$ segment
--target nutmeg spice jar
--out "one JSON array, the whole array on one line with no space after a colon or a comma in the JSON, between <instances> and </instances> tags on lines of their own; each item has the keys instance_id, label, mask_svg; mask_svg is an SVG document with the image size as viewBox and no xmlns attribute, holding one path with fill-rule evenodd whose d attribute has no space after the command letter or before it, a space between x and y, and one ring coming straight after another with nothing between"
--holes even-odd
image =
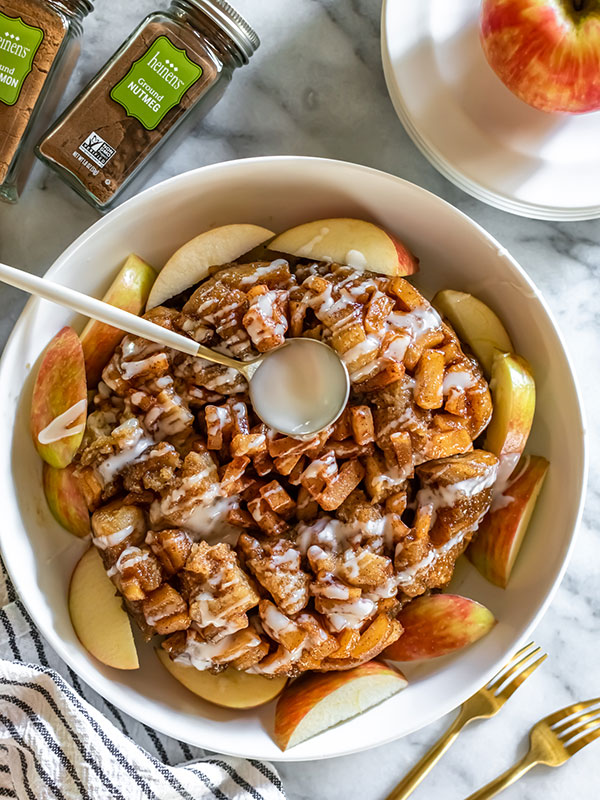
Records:
<instances>
[{"instance_id":1,"label":"nutmeg spice jar","mask_svg":"<svg viewBox=\"0 0 600 800\"><path fill-rule=\"evenodd\" d=\"M80 50L81 21L92 9L92 0L0 0L0 199L10 202L17 201L33 159L33 146L49 122L78 58Z\"/></svg>"},{"instance_id":2,"label":"nutmeg spice jar","mask_svg":"<svg viewBox=\"0 0 600 800\"><path fill-rule=\"evenodd\" d=\"M194 122L219 100L230 80L234 69L247 63L259 44L258 36L239 14L223 0L174 0L167 10L149 15L44 136L36 149L36 154L97 209L104 212L114 204L159 148L163 148L166 142L176 144Z\"/></svg>"}]
</instances>

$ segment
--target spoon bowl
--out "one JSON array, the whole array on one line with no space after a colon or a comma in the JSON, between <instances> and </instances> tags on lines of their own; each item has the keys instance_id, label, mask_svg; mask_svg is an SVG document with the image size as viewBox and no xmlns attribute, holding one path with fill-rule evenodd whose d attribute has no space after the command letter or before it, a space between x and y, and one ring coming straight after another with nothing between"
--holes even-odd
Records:
<instances>
[{"instance_id":1,"label":"spoon bowl","mask_svg":"<svg viewBox=\"0 0 600 800\"><path fill-rule=\"evenodd\" d=\"M346 366L335 351L322 341L309 338L290 338L285 343L247 364L247 371L240 369L249 379L250 395L253 407L258 416L271 427L279 432L296 438L314 435L337 420L345 408L350 393L350 379Z\"/></svg>"}]
</instances>

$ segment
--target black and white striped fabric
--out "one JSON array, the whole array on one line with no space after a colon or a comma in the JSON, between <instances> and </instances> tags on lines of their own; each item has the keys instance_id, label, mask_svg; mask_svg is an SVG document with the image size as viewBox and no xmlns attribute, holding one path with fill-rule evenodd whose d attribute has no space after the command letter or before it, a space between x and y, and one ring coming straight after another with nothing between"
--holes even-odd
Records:
<instances>
[{"instance_id":1,"label":"black and white striped fabric","mask_svg":"<svg viewBox=\"0 0 600 800\"><path fill-rule=\"evenodd\" d=\"M160 734L128 717L80 681L72 670L56 656L34 625L12 586L0 560L0 796L25 800L137 800L149 798L165 800L286 800L279 776L271 765L258 761L206 755L203 751Z\"/></svg>"}]
</instances>

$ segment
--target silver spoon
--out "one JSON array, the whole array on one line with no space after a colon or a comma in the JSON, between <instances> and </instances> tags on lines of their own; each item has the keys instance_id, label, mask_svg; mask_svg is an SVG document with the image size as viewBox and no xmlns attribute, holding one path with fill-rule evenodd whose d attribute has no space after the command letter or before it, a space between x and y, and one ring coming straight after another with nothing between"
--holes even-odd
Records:
<instances>
[{"instance_id":1,"label":"silver spoon","mask_svg":"<svg viewBox=\"0 0 600 800\"><path fill-rule=\"evenodd\" d=\"M237 370L247 379L254 411L267 425L284 434L297 437L315 434L334 422L341 414L349 398L350 380L346 366L334 350L321 341L307 338L290 338L281 346L273 349L250 361L244 362L215 351L188 338L128 312L62 285L0 263L0 280L8 284L130 333L190 355Z\"/></svg>"}]
</instances>

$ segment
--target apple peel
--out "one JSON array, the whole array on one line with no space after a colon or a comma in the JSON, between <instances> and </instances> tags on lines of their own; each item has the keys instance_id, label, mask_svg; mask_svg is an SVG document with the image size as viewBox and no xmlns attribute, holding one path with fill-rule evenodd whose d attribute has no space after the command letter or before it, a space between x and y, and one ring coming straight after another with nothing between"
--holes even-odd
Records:
<instances>
[{"instance_id":1,"label":"apple peel","mask_svg":"<svg viewBox=\"0 0 600 800\"><path fill-rule=\"evenodd\" d=\"M61 526L74 535L82 538L91 533L90 517L87 505L80 489L78 480L74 478L72 465L60 470L44 462L42 475L44 492L50 510L54 517Z\"/></svg>"},{"instance_id":2,"label":"apple peel","mask_svg":"<svg viewBox=\"0 0 600 800\"><path fill-rule=\"evenodd\" d=\"M492 367L492 379L490 383L493 401L493 414L486 435L483 448L501 458L510 454L514 456L514 464L525 447L533 422L536 400L536 390L531 368L525 359L513 353L502 353L495 356Z\"/></svg>"},{"instance_id":3,"label":"apple peel","mask_svg":"<svg viewBox=\"0 0 600 800\"><path fill-rule=\"evenodd\" d=\"M143 310L157 275L155 270L138 256L134 254L130 254L103 298L104 302L134 314L139 315ZM125 333L114 327L96 320L89 320L80 336L83 350L88 386L95 387L100 380L102 371Z\"/></svg>"},{"instance_id":4,"label":"apple peel","mask_svg":"<svg viewBox=\"0 0 600 800\"><path fill-rule=\"evenodd\" d=\"M328 729L362 713L405 688L408 682L403 674L393 667L378 661L371 661L344 672L309 673L296 680L285 689L278 700L275 715L274 738L281 750L286 750Z\"/></svg>"},{"instance_id":5,"label":"apple peel","mask_svg":"<svg viewBox=\"0 0 600 800\"><path fill-rule=\"evenodd\" d=\"M388 275L400 276L415 274L418 270L418 260L400 240L374 223L351 218L330 218L305 223L292 228L278 235L267 247L271 250L299 257L337 263Z\"/></svg>"},{"instance_id":6,"label":"apple peel","mask_svg":"<svg viewBox=\"0 0 600 800\"><path fill-rule=\"evenodd\" d=\"M53 467L64 468L70 464L80 445L84 434L87 412L87 389L84 358L81 342L73 329L66 325L51 340L42 357L36 378L31 403L30 426L33 442L41 458Z\"/></svg>"},{"instance_id":7,"label":"apple peel","mask_svg":"<svg viewBox=\"0 0 600 800\"><path fill-rule=\"evenodd\" d=\"M467 557L484 577L493 584L505 588L508 582L526 533L548 470L549 463L543 456L523 456L505 490L495 499L491 509L482 522L476 537L467 550Z\"/></svg>"},{"instance_id":8,"label":"apple peel","mask_svg":"<svg viewBox=\"0 0 600 800\"><path fill-rule=\"evenodd\" d=\"M436 594L417 598L409 603L397 616L405 630L401 637L383 652L383 657L396 661L408 661L423 660L438 657L457 651L474 642L489 632L496 623L494 615L485 606L471 599L451 594Z\"/></svg>"}]
</instances>

